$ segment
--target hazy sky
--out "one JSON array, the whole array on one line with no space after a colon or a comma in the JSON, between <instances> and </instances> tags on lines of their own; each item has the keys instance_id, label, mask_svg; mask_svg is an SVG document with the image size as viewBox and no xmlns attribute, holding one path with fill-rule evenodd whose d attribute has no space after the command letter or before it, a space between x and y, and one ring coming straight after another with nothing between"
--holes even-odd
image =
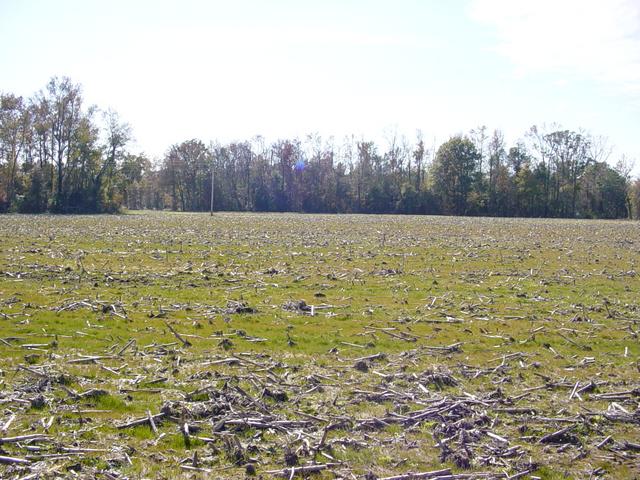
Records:
<instances>
[{"instance_id":1,"label":"hazy sky","mask_svg":"<svg viewBox=\"0 0 640 480\"><path fill-rule=\"evenodd\" d=\"M513 142L533 124L557 122L569 129L585 128L595 134L607 136L616 147L613 162L623 153L640 160L640 0L335 0L136 1L132 0L0 0L0 90L28 96L44 87L51 75L68 76L82 85L86 102L117 110L133 127L137 149L160 157L171 144L191 138L224 141L246 139L260 133L270 140L316 132L324 136L352 134L380 139L393 130L413 138L417 129L439 142L481 124L502 129Z\"/></svg>"}]
</instances>

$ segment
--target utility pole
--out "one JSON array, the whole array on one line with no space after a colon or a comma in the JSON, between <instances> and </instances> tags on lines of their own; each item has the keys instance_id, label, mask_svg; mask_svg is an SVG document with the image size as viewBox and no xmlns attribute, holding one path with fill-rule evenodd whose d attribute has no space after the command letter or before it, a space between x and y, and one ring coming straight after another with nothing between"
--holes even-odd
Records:
<instances>
[{"instance_id":1,"label":"utility pole","mask_svg":"<svg viewBox=\"0 0 640 480\"><path fill-rule=\"evenodd\" d=\"M211 187L210 208L210 216L213 216L214 200L214 160L212 155L211 164Z\"/></svg>"}]
</instances>

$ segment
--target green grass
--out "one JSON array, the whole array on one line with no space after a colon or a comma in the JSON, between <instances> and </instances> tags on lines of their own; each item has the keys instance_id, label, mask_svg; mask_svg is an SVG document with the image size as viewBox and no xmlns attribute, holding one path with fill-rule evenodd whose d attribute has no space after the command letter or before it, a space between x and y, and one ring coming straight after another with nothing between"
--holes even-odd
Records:
<instances>
[{"instance_id":1,"label":"green grass","mask_svg":"<svg viewBox=\"0 0 640 480\"><path fill-rule=\"evenodd\" d=\"M482 399L498 390L507 398L525 394L514 406L535 408L545 417L568 417L606 411L611 402L582 395L583 401L567 401L574 383L605 382L594 393L638 388L640 275L636 275L640 232L636 223L557 220L482 219L435 217L227 214L207 215L138 212L121 216L0 216L0 339L0 381L13 398L33 398L27 389L39 379L18 364L66 376L65 386L80 394L96 387L110 393L93 399L74 400L58 383L43 386L44 407L9 401L0 422L16 415L7 435L42 431L42 417L54 416L57 422L51 429L64 445L71 444L71 432L79 432L88 448L129 449L133 467L113 461L113 471L141 477L190 477L179 462L195 452L205 468L223 468L218 475L241 478L245 472L231 464L222 439L208 445L194 438L213 435L205 421L187 448L175 422L158 422L160 441L147 425L118 431L114 425L159 410L165 402L183 400L186 394L207 386L239 385L254 398L262 396L261 370L254 365L211 364L233 355L273 364L271 371L281 379L289 401L263 400L275 415L299 419L299 411L336 418L344 414L359 419L424 408L417 402L369 401L353 390L414 392L419 376L430 370L450 372L460 383L456 386L425 385L433 397L474 395ZM541 478L588 477L593 468L604 464L610 478L637 477L637 455L593 448L606 434L618 441L640 442L636 427L593 416L575 432L590 454L574 460L575 448L562 452L536 444L535 438L562 426L528 419L529 434L520 433L520 417L488 412L499 432L524 449L521 465L531 457ZM442 468L434 435L439 423L431 420L408 432L396 424L367 435L341 427L328 436L333 440L349 437L371 444L367 450L348 447L334 453L355 472L383 475ZM282 442L296 442L279 434L238 428L232 431L261 470L283 467ZM319 307L314 317L282 309L284 303L300 300ZM353 368L354 359L382 352L388 356L362 373ZM224 314L228 301L241 301L256 309L256 314ZM505 467L477 463L486 439L481 441L471 471L502 471ZM322 388L306 394L312 374L325 377ZM192 344L185 349L166 326L166 321ZM461 351L450 353L429 349L460 343ZM73 363L91 354L105 357L97 363ZM621 401L628 412L638 408L634 401ZM24 451L10 444L7 451L19 457ZM544 389L547 378L563 385ZM201 392L192 398L203 403L209 395ZM387 333L410 335L414 342ZM136 343L117 355L131 339Z\"/></svg>"}]
</instances>

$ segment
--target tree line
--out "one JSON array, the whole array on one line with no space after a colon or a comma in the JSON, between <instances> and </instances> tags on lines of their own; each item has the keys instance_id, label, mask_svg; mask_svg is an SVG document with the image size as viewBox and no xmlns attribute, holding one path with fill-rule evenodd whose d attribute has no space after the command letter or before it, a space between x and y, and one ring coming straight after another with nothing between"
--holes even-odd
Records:
<instances>
[{"instance_id":1,"label":"tree line","mask_svg":"<svg viewBox=\"0 0 640 480\"><path fill-rule=\"evenodd\" d=\"M613 166L609 163L612 149L604 138L555 126L533 127L514 145L508 145L502 132L481 126L467 133L455 135L440 145L429 145L419 132L413 140L391 133L382 147L371 141L349 137L340 142L317 135L268 142L260 136L227 144L190 139L170 147L162 158L153 161L145 155L131 153L132 128L114 112L83 105L82 88L69 79L53 77L41 91L26 99L7 92L0 95L0 212L112 213L125 209L167 209L185 211L221 210L230 211L284 211L326 213L391 213L586 218L640 218L640 181L629 176L633 165L623 157Z\"/></svg>"}]
</instances>

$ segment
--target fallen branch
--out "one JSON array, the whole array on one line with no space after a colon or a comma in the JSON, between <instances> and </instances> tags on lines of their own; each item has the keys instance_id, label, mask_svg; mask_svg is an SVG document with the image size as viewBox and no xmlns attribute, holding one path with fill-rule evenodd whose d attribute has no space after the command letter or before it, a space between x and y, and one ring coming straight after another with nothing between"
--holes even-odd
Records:
<instances>
[{"instance_id":1,"label":"fallen branch","mask_svg":"<svg viewBox=\"0 0 640 480\"><path fill-rule=\"evenodd\" d=\"M32 434L30 435L25 435L12 437L8 437L0 438L0 445L10 443L15 443L25 441L42 441L51 439L49 435L41 434Z\"/></svg>"},{"instance_id":2,"label":"fallen branch","mask_svg":"<svg viewBox=\"0 0 640 480\"><path fill-rule=\"evenodd\" d=\"M181 342L182 342L185 347L189 347L192 345L189 341L184 339L169 323L165 321L164 323L174 336Z\"/></svg>"},{"instance_id":3,"label":"fallen branch","mask_svg":"<svg viewBox=\"0 0 640 480\"><path fill-rule=\"evenodd\" d=\"M341 465L338 463L327 463L325 464L312 465L304 466L287 468L280 470L273 470L264 472L271 475L281 476L291 478L296 475L319 472L329 468L335 467Z\"/></svg>"},{"instance_id":4,"label":"fallen branch","mask_svg":"<svg viewBox=\"0 0 640 480\"><path fill-rule=\"evenodd\" d=\"M439 477L447 475L451 475L451 469L450 468L434 471L418 473L408 473L400 475L388 477L381 478L378 480L402 480L425 479Z\"/></svg>"},{"instance_id":5,"label":"fallen branch","mask_svg":"<svg viewBox=\"0 0 640 480\"><path fill-rule=\"evenodd\" d=\"M0 463L7 464L28 464L32 463L29 460L21 458L4 456L0 456Z\"/></svg>"},{"instance_id":6,"label":"fallen branch","mask_svg":"<svg viewBox=\"0 0 640 480\"><path fill-rule=\"evenodd\" d=\"M539 443L551 443L555 441L559 440L567 433L574 429L575 425L570 426L544 436L539 440Z\"/></svg>"},{"instance_id":7,"label":"fallen branch","mask_svg":"<svg viewBox=\"0 0 640 480\"><path fill-rule=\"evenodd\" d=\"M155 422L156 420L161 419L167 415L162 412L159 413L151 416L147 416L128 422L124 424L116 425L116 429L122 429L129 428L149 423L151 419Z\"/></svg>"}]
</instances>

